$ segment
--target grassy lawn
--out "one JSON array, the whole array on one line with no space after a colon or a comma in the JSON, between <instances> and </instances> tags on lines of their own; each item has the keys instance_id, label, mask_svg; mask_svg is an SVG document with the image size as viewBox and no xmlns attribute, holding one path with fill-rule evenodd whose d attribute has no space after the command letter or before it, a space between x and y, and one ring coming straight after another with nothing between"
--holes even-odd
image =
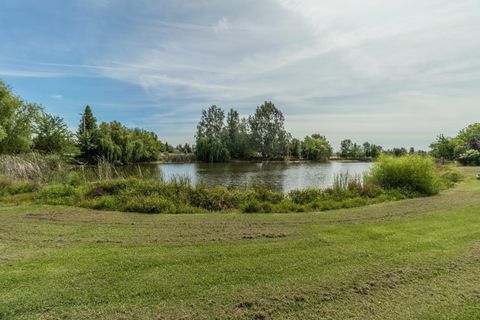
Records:
<instances>
[{"instance_id":1,"label":"grassy lawn","mask_svg":"<svg viewBox=\"0 0 480 320\"><path fill-rule=\"evenodd\" d=\"M466 171L471 177L456 187L433 197L408 200L353 209L314 213L274 214L222 214L152 215L98 211L66 207L27 205L0 208L0 319L323 319L480 319L480 182L472 177L476 169Z\"/></svg>"}]
</instances>

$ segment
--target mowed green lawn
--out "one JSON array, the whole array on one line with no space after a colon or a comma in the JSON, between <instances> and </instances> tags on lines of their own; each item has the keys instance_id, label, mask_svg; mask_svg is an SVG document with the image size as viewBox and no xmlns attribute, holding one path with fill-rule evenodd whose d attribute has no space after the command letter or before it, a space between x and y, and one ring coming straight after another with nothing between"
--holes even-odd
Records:
<instances>
[{"instance_id":1,"label":"mowed green lawn","mask_svg":"<svg viewBox=\"0 0 480 320\"><path fill-rule=\"evenodd\" d=\"M96 211L76 208L29 205L0 208L0 319L480 319L480 182L472 177L476 169L470 168L468 180L438 196L390 203L354 209L315 213L275 214L227 214L151 215Z\"/></svg>"}]
</instances>

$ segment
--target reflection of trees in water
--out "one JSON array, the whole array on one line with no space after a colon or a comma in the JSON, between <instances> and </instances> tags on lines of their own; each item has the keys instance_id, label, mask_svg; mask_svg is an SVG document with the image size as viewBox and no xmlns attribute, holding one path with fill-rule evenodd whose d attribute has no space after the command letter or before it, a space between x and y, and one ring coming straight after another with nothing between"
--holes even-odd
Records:
<instances>
[{"instance_id":1,"label":"reflection of trees in water","mask_svg":"<svg viewBox=\"0 0 480 320\"><path fill-rule=\"evenodd\" d=\"M332 185L335 174L347 171L351 174L360 174L368 170L371 164L365 163L341 163L337 162L325 163L237 163L233 162L228 164L211 164L199 163L177 164L144 164L119 167L114 168L121 177L139 177L145 179L163 179L167 181L174 177L188 177L192 184L203 184L207 186L216 186L220 185L232 188L240 188L265 187L279 191L287 192L293 189L312 188L324 188Z\"/></svg>"}]
</instances>

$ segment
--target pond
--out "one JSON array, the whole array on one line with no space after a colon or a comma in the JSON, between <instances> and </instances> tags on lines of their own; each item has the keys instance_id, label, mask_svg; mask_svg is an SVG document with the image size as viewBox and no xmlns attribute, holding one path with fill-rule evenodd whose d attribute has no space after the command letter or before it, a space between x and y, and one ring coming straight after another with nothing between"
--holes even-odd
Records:
<instances>
[{"instance_id":1,"label":"pond","mask_svg":"<svg viewBox=\"0 0 480 320\"><path fill-rule=\"evenodd\" d=\"M312 187L317 188L332 187L335 175L342 173L351 176L360 176L367 172L372 164L364 162L343 162L333 161L328 163L315 163L311 162L297 163L272 162L268 163L234 162L223 164L192 163L152 164L146 164L122 167L118 168L121 174L139 176L146 178L162 178L168 181L174 177L188 177L193 184L201 183L210 186L222 186L240 188L245 188L257 186L264 186L277 191L288 192L294 189L300 189Z\"/></svg>"}]
</instances>

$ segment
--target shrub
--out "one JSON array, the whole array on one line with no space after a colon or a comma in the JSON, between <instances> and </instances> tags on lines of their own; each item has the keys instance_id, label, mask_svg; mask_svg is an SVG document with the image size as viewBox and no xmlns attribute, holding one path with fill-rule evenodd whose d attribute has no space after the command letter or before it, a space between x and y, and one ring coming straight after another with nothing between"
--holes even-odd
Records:
<instances>
[{"instance_id":1,"label":"shrub","mask_svg":"<svg viewBox=\"0 0 480 320\"><path fill-rule=\"evenodd\" d=\"M71 196L75 195L76 192L75 187L69 185L57 184L55 185L50 185L43 188L40 193L40 196L44 198L59 198L64 197Z\"/></svg>"},{"instance_id":2,"label":"shrub","mask_svg":"<svg viewBox=\"0 0 480 320\"><path fill-rule=\"evenodd\" d=\"M298 204L304 204L311 203L319 199L320 199L324 198L324 194L323 190L310 188L310 189L295 190L291 191L288 195L291 200L295 203Z\"/></svg>"},{"instance_id":3,"label":"shrub","mask_svg":"<svg viewBox=\"0 0 480 320\"><path fill-rule=\"evenodd\" d=\"M20 182L14 184L10 186L5 189L6 193L13 195L19 194L30 193L36 191L36 187L34 184L27 182Z\"/></svg>"},{"instance_id":4,"label":"shrub","mask_svg":"<svg viewBox=\"0 0 480 320\"><path fill-rule=\"evenodd\" d=\"M435 166L433 159L429 157L425 157L417 155L408 155L400 157L381 155L378 160L374 165L367 179L367 181L386 189L402 189L411 192L417 192L423 195L433 195L438 193L441 187L441 180Z\"/></svg>"},{"instance_id":5,"label":"shrub","mask_svg":"<svg viewBox=\"0 0 480 320\"><path fill-rule=\"evenodd\" d=\"M253 192L249 194L255 199L261 201L265 201L270 202L274 204L280 203L285 197L282 193L273 191L265 187L258 187L254 189L253 188Z\"/></svg>"},{"instance_id":6,"label":"shrub","mask_svg":"<svg viewBox=\"0 0 480 320\"><path fill-rule=\"evenodd\" d=\"M43 201L48 204L57 205L74 205L78 203L77 191L76 188L70 185L58 184L50 185L43 188L40 192L38 196Z\"/></svg>"},{"instance_id":7,"label":"shrub","mask_svg":"<svg viewBox=\"0 0 480 320\"><path fill-rule=\"evenodd\" d=\"M108 196L103 196L98 198L90 199L79 202L79 206L87 208L95 209L100 210L121 210L122 206L120 202L117 197L106 195Z\"/></svg>"},{"instance_id":8,"label":"shrub","mask_svg":"<svg viewBox=\"0 0 480 320\"><path fill-rule=\"evenodd\" d=\"M36 187L33 183L26 181L16 181L8 178L0 177L0 195L15 195L19 194L30 193L36 191Z\"/></svg>"},{"instance_id":9,"label":"shrub","mask_svg":"<svg viewBox=\"0 0 480 320\"><path fill-rule=\"evenodd\" d=\"M88 195L90 197L100 197L106 195L112 195L119 194L123 190L129 189L132 190L136 190L136 179L113 179L111 180L104 180L94 183L91 188Z\"/></svg>"},{"instance_id":10,"label":"shrub","mask_svg":"<svg viewBox=\"0 0 480 320\"><path fill-rule=\"evenodd\" d=\"M242 211L246 213L269 213L273 212L273 207L271 203L258 201L259 200L251 200L246 203L242 205Z\"/></svg>"},{"instance_id":11,"label":"shrub","mask_svg":"<svg viewBox=\"0 0 480 320\"><path fill-rule=\"evenodd\" d=\"M77 172L70 172L68 175L67 179L67 183L70 185L74 186L78 186L82 184L83 181L81 175Z\"/></svg>"},{"instance_id":12,"label":"shrub","mask_svg":"<svg viewBox=\"0 0 480 320\"><path fill-rule=\"evenodd\" d=\"M137 197L135 198L130 198L123 207L124 211L132 212L149 213L176 213L176 207L174 203L170 200L159 197Z\"/></svg>"},{"instance_id":13,"label":"shrub","mask_svg":"<svg viewBox=\"0 0 480 320\"><path fill-rule=\"evenodd\" d=\"M217 211L224 210L237 207L239 202L238 195L235 190L229 190L223 187L207 188L203 187L199 187L192 191L190 197L190 203L192 206L206 209L210 211Z\"/></svg>"},{"instance_id":14,"label":"shrub","mask_svg":"<svg viewBox=\"0 0 480 320\"><path fill-rule=\"evenodd\" d=\"M461 181L465 178L463 174L457 170L451 167L446 166L443 166L439 167L439 172L440 176L446 187L451 187L456 183L460 182Z\"/></svg>"},{"instance_id":15,"label":"shrub","mask_svg":"<svg viewBox=\"0 0 480 320\"><path fill-rule=\"evenodd\" d=\"M469 166L476 166L480 165L480 151L472 149L465 151L465 153L461 154L458 160L462 165Z\"/></svg>"},{"instance_id":16,"label":"shrub","mask_svg":"<svg viewBox=\"0 0 480 320\"><path fill-rule=\"evenodd\" d=\"M316 210L320 211L337 209L341 208L341 202L333 200L324 200L322 201L316 201L311 204L310 205L311 210L317 211Z\"/></svg>"}]
</instances>

